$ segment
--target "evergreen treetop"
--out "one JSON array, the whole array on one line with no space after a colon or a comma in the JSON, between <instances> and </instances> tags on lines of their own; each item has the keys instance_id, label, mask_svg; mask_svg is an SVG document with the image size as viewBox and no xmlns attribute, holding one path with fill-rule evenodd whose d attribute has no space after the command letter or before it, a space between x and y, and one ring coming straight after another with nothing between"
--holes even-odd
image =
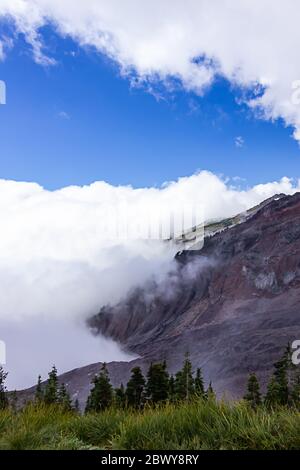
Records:
<instances>
[{"instance_id":1,"label":"evergreen treetop","mask_svg":"<svg viewBox=\"0 0 300 470\"><path fill-rule=\"evenodd\" d=\"M255 373L251 373L248 380L247 391L246 395L245 395L244 399L248 401L254 409L258 406L261 405L261 399L260 386L257 377Z\"/></svg>"},{"instance_id":2,"label":"evergreen treetop","mask_svg":"<svg viewBox=\"0 0 300 470\"><path fill-rule=\"evenodd\" d=\"M184 361L182 369L176 373L175 380L175 389L176 397L180 400L189 400L194 393L194 381L192 371L192 364L189 358L189 354L187 353Z\"/></svg>"},{"instance_id":3,"label":"evergreen treetop","mask_svg":"<svg viewBox=\"0 0 300 470\"><path fill-rule=\"evenodd\" d=\"M46 404L53 404L57 403L58 393L58 385L57 370L55 366L54 365L51 371L48 375L48 379L47 383L45 387L44 400Z\"/></svg>"},{"instance_id":4,"label":"evergreen treetop","mask_svg":"<svg viewBox=\"0 0 300 470\"><path fill-rule=\"evenodd\" d=\"M139 408L143 405L144 393L145 383L145 379L143 375L140 367L134 367L131 372L131 378L127 384L126 393L126 397L128 406L131 406L135 408Z\"/></svg>"},{"instance_id":5,"label":"evergreen treetop","mask_svg":"<svg viewBox=\"0 0 300 470\"><path fill-rule=\"evenodd\" d=\"M39 403L41 403L44 399L44 393L42 387L42 379L40 374L38 377L38 381L36 386L35 395L35 401Z\"/></svg>"},{"instance_id":6,"label":"evergreen treetop","mask_svg":"<svg viewBox=\"0 0 300 470\"><path fill-rule=\"evenodd\" d=\"M200 397L204 397L205 392L204 387L204 383L201 368L197 368L196 372L196 376L194 382L195 394Z\"/></svg>"},{"instance_id":7,"label":"evergreen treetop","mask_svg":"<svg viewBox=\"0 0 300 470\"><path fill-rule=\"evenodd\" d=\"M116 406L121 409L124 409L126 406L126 394L125 389L123 383L121 383L120 387L115 389L115 398Z\"/></svg>"},{"instance_id":8,"label":"evergreen treetop","mask_svg":"<svg viewBox=\"0 0 300 470\"><path fill-rule=\"evenodd\" d=\"M147 375L146 396L149 401L154 404L168 400L169 392L169 374L168 374L166 362L149 365L150 366Z\"/></svg>"},{"instance_id":9,"label":"evergreen treetop","mask_svg":"<svg viewBox=\"0 0 300 470\"><path fill-rule=\"evenodd\" d=\"M88 398L86 409L86 412L97 412L102 411L111 406L113 399L113 390L112 386L110 382L109 374L107 368L106 363L103 363L99 375L96 375L93 381L93 387Z\"/></svg>"},{"instance_id":10,"label":"evergreen treetop","mask_svg":"<svg viewBox=\"0 0 300 470\"><path fill-rule=\"evenodd\" d=\"M62 383L60 387L59 387L57 400L58 404L62 406L65 411L71 411L72 409L72 401L64 383Z\"/></svg>"}]
</instances>

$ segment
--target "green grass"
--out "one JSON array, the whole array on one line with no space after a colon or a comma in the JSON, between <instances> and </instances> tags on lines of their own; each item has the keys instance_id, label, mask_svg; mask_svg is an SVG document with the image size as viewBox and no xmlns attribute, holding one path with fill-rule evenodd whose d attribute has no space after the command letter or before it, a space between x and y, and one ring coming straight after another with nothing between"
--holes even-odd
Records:
<instances>
[{"instance_id":1,"label":"green grass","mask_svg":"<svg viewBox=\"0 0 300 470\"><path fill-rule=\"evenodd\" d=\"M140 413L128 410L111 409L102 413L80 416L70 413L65 413L57 407L35 406L28 406L22 411L16 414L9 411L0 411L0 450L11 449L15 450L28 449L79 449L123 449L171 450L234 449L300 449L300 411L283 408L271 411L263 407L254 412L245 402L233 404L211 401L207 402L199 400L189 404L168 405L154 409L149 408Z\"/></svg>"}]
</instances>

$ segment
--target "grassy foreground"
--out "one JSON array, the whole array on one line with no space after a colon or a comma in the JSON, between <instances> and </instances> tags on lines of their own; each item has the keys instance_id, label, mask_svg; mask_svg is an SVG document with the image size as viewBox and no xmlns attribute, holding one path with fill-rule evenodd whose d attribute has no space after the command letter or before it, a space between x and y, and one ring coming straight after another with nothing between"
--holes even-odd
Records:
<instances>
[{"instance_id":1,"label":"grassy foreground","mask_svg":"<svg viewBox=\"0 0 300 470\"><path fill-rule=\"evenodd\" d=\"M22 412L0 411L0 450L43 449L65 450L78 449L125 449L168 450L237 449L300 449L300 411L283 408L271 411L263 407L254 412L245 402L230 404L221 402L200 400L189 404L168 405L155 409L146 409L140 413L128 410L110 409L98 414L77 415L73 413L66 413L57 407L28 405Z\"/></svg>"}]
</instances>

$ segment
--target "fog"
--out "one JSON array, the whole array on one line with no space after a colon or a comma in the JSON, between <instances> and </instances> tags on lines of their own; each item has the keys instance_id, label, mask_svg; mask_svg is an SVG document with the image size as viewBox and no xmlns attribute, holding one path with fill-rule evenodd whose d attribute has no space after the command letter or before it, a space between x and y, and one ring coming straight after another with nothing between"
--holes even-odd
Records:
<instances>
[{"instance_id":1,"label":"fog","mask_svg":"<svg viewBox=\"0 0 300 470\"><path fill-rule=\"evenodd\" d=\"M126 359L127 355L114 343L99 337L93 337L85 326L86 319L95 314L107 303L114 304L124 297L129 290L155 276L163 286L164 275L169 271L174 255L183 247L164 240L148 240L142 237L137 227L144 227L166 206L174 214L180 215L184 206L204 207L204 218L209 219L233 215L246 209L279 192L291 194L299 189L299 184L285 178L278 182L274 182L243 190L211 173L204 171L155 188L116 187L100 181L85 187L69 187L50 192L35 183L0 180L0 213L1 217L0 246L0 338L7 346L7 369L9 373L9 387L18 389L35 384L38 373L44 378L54 363L61 372L94 362ZM130 237L109 238L104 229L108 223L107 215L116 207L126 208L127 227L135 227Z\"/></svg>"}]
</instances>

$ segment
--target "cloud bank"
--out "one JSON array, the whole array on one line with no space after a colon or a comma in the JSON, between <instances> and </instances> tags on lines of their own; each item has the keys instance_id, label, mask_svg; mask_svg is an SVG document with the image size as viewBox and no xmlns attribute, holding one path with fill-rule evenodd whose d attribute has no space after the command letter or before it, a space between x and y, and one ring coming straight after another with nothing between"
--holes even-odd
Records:
<instances>
[{"instance_id":1,"label":"cloud bank","mask_svg":"<svg viewBox=\"0 0 300 470\"><path fill-rule=\"evenodd\" d=\"M110 239L103 235L103 228L107 222L107 207L126 205L129 225L144 226L163 206L178 207L189 205L203 205L205 219L220 218L238 213L277 193L291 194L300 189L300 184L283 177L282 181L259 185L243 191L211 173L204 171L197 174L168 183L159 188L133 188L129 186L113 186L101 181L82 187L72 186L53 191L46 191L39 184L0 180L0 213L1 221L0 244L0 339L7 343L7 367L10 372L9 383L10 388L31 386L40 372L44 378L54 362L63 371L93 362L127 359L127 355L123 353L117 345L100 338L93 338L83 326L86 318L97 313L104 304L118 302L129 290L154 276L159 281L169 269L174 255L181 247L162 241Z\"/></svg>"},{"instance_id":2,"label":"cloud bank","mask_svg":"<svg viewBox=\"0 0 300 470\"><path fill-rule=\"evenodd\" d=\"M91 46L118 63L123 74L138 82L150 85L154 82L161 81L171 88L173 79L178 80L185 89L201 94L212 84L216 77L221 76L244 92L244 101L261 117L272 120L282 118L285 124L294 127L294 137L300 141L300 104L299 95L300 63L297 57L297 45L300 39L299 18L300 4L294 0L242 0L185 0L148 1L132 0L77 0L0 0L0 16L12 20L18 33L23 33L31 46L35 60L44 65L54 64L56 60L47 54L47 44L44 44L40 28L50 22L61 36L70 36L82 46Z\"/></svg>"},{"instance_id":3,"label":"cloud bank","mask_svg":"<svg viewBox=\"0 0 300 470\"><path fill-rule=\"evenodd\" d=\"M134 285L144 281L153 272L167 269L168 262L179 248L162 241L110 239L103 236L103 228L107 222L107 207L127 205L129 225L145 226L160 209L162 205L173 208L188 205L203 205L205 219L229 216L238 213L279 192L292 193L299 188L299 184L295 185L286 177L280 181L256 186L247 190L239 190L210 172L203 171L190 177L184 177L175 182L170 182L159 188L133 188L129 186L113 186L101 181L82 187L72 186L54 191L47 191L37 184L0 180L0 210L1 222L0 245L0 318L17 319L34 316L68 316L79 318L93 314L105 303L118 301Z\"/></svg>"}]
</instances>

